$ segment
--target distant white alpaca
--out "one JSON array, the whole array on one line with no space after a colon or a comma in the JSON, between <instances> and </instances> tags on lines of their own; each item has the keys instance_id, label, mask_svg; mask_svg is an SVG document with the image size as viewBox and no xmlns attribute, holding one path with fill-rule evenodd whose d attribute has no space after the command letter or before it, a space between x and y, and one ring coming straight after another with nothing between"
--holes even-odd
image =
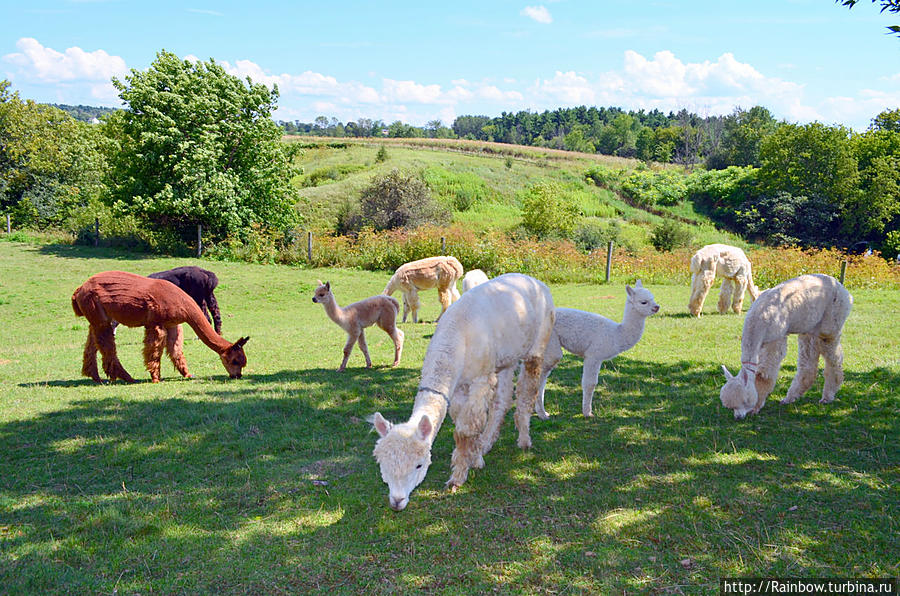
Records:
<instances>
[{"instance_id":1,"label":"distant white alpaca","mask_svg":"<svg viewBox=\"0 0 900 596\"><path fill-rule=\"evenodd\" d=\"M487 282L489 278L487 276L481 269L474 269L467 272L463 278L462 285L462 294L478 285Z\"/></svg>"},{"instance_id":2,"label":"distant white alpaca","mask_svg":"<svg viewBox=\"0 0 900 596\"><path fill-rule=\"evenodd\" d=\"M690 313L697 318L701 315L704 301L717 275L723 278L717 307L720 314L726 313L730 306L735 313L741 313L745 291L749 290L752 299L756 300L760 293L753 281L750 261L740 248L722 244L712 244L703 247L694 254L691 260L692 285L689 306Z\"/></svg>"},{"instance_id":3,"label":"distant white alpaca","mask_svg":"<svg viewBox=\"0 0 900 596\"><path fill-rule=\"evenodd\" d=\"M775 385L781 364L786 354L788 334L798 334L798 357L797 372L782 404L791 403L804 394L815 381L820 355L824 357L824 387L820 403L831 403L843 381L841 337L843 326L852 306L852 297L838 281L828 275L816 274L797 277L763 292L750 308L744 322L741 343L741 369L735 377L722 365L727 380L719 393L723 406L733 410L736 420L759 412Z\"/></svg>"},{"instance_id":4,"label":"distant white alpaca","mask_svg":"<svg viewBox=\"0 0 900 596\"><path fill-rule=\"evenodd\" d=\"M519 448L526 449L532 445L528 427L537 392L544 352L552 332L555 313L551 294L546 285L528 276L510 272L467 291L438 323L425 355L421 377L411 416L407 422L394 425L377 413L371 419L380 437L372 453L379 464L382 478L389 488L389 506L398 511L406 507L411 492L424 478L431 461L431 447L446 413L453 417L455 446L451 460L452 473L447 483L452 490L464 483L471 467L484 467L483 455L489 451L498 437L501 423L512 402L514 373L520 362L524 362L524 370L515 385L517 402L515 415Z\"/></svg>"},{"instance_id":5,"label":"distant white alpaca","mask_svg":"<svg viewBox=\"0 0 900 596\"><path fill-rule=\"evenodd\" d=\"M634 289L626 285L627 296L622 322L618 323L597 314L569 308L557 308L554 330L546 351L539 393L536 403L536 412L539 418L545 419L549 417L544 408L544 392L547 379L562 357L562 348L584 358L582 377L582 409L584 417L592 417L592 398L602 363L633 347L641 339L646 318L660 310L651 292L642 286L641 280L637 280Z\"/></svg>"},{"instance_id":6,"label":"distant white alpaca","mask_svg":"<svg viewBox=\"0 0 900 596\"><path fill-rule=\"evenodd\" d=\"M435 256L406 263L400 266L395 272L384 289L383 294L391 295L399 289L403 297L403 316L402 321L406 322L408 313L412 311L412 319L414 323L418 322L417 314L420 307L420 301L418 295L419 290L437 288L442 310L439 318L460 295L456 287L456 283L463 275L464 271L462 265L454 256Z\"/></svg>"},{"instance_id":7,"label":"distant white alpaca","mask_svg":"<svg viewBox=\"0 0 900 596\"><path fill-rule=\"evenodd\" d=\"M364 329L374 324L384 330L393 340L395 348L395 358L392 366L396 367L399 363L403 347L404 335L403 331L396 327L396 320L399 309L399 302L391 297L380 295L373 296L351 304L343 308L338 305L330 287L330 282L323 283L319 281L319 286L315 291L312 301L323 305L328 316L343 329L347 332L347 341L343 350L343 360L337 372L344 371L354 344L358 342L359 347L365 357L367 369L372 365L365 338Z\"/></svg>"}]
</instances>

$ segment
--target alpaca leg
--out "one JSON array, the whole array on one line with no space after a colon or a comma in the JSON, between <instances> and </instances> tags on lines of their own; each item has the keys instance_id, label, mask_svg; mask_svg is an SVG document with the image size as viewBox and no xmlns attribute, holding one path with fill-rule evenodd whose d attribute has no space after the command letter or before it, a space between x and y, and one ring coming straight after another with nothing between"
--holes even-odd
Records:
<instances>
[{"instance_id":1,"label":"alpaca leg","mask_svg":"<svg viewBox=\"0 0 900 596\"><path fill-rule=\"evenodd\" d=\"M186 360L183 351L183 330L181 325L176 325L171 327L166 327L166 350L171 361L178 372L185 378L192 378L193 376L188 371Z\"/></svg>"},{"instance_id":2,"label":"alpaca leg","mask_svg":"<svg viewBox=\"0 0 900 596\"><path fill-rule=\"evenodd\" d=\"M735 287L734 293L732 299L732 311L737 314L741 314L745 294L748 286L748 282L746 277L737 277L734 283Z\"/></svg>"},{"instance_id":3,"label":"alpaca leg","mask_svg":"<svg viewBox=\"0 0 900 596\"><path fill-rule=\"evenodd\" d=\"M408 303L409 310L411 311L412 319L413 323L418 323L418 311L420 306L420 302L417 289L414 287L412 287L406 296ZM404 321L405 323L405 316Z\"/></svg>"},{"instance_id":4,"label":"alpaca leg","mask_svg":"<svg viewBox=\"0 0 900 596\"><path fill-rule=\"evenodd\" d=\"M102 356L103 368L111 382L120 379L129 383L136 382L120 363L116 353L115 336L111 326L107 325L93 328L95 341Z\"/></svg>"},{"instance_id":5,"label":"alpaca leg","mask_svg":"<svg viewBox=\"0 0 900 596\"><path fill-rule=\"evenodd\" d=\"M348 337L343 350L343 359L341 364L337 371L341 372L345 370L347 363L353 347L357 340L357 335L352 333L348 333Z\"/></svg>"},{"instance_id":6,"label":"alpaca leg","mask_svg":"<svg viewBox=\"0 0 900 596\"><path fill-rule=\"evenodd\" d=\"M717 309L720 314L724 314L727 313L731 305L735 282L732 279L724 278L721 286Z\"/></svg>"},{"instance_id":7,"label":"alpaca leg","mask_svg":"<svg viewBox=\"0 0 900 596\"><path fill-rule=\"evenodd\" d=\"M457 288L456 281L454 281L450 288L451 301L454 302L460 298L460 294Z\"/></svg>"},{"instance_id":8,"label":"alpaca leg","mask_svg":"<svg viewBox=\"0 0 900 596\"><path fill-rule=\"evenodd\" d=\"M410 310L410 307L408 293L404 291L401 292L402 296L403 308L402 322L405 323Z\"/></svg>"},{"instance_id":9,"label":"alpaca leg","mask_svg":"<svg viewBox=\"0 0 900 596\"><path fill-rule=\"evenodd\" d=\"M448 309L452 302L452 297L451 292L447 289L440 289L439 287L438 292L439 299L441 306L441 312L437 317L436 321L440 319L444 312Z\"/></svg>"},{"instance_id":10,"label":"alpaca leg","mask_svg":"<svg viewBox=\"0 0 900 596\"><path fill-rule=\"evenodd\" d=\"M469 468L476 466L483 466L483 462L480 439L485 429L489 406L491 405L497 382L496 375L492 375L474 380L467 389L468 397L460 401L465 404L461 412L458 412L455 418L455 429L454 433L455 447L451 457L451 476L446 484L452 488L460 486L466 481Z\"/></svg>"},{"instance_id":11,"label":"alpaca leg","mask_svg":"<svg viewBox=\"0 0 900 596\"><path fill-rule=\"evenodd\" d=\"M585 417L592 417L592 401L593 393L598 382L598 374L604 360L587 353L584 362L582 376L582 390L583 394L582 407L582 412Z\"/></svg>"},{"instance_id":12,"label":"alpaca leg","mask_svg":"<svg viewBox=\"0 0 900 596\"><path fill-rule=\"evenodd\" d=\"M221 335L222 321L219 307L215 296L213 292L210 292L205 301L205 302L208 307L213 319L214 328L217 334Z\"/></svg>"},{"instance_id":13,"label":"alpaca leg","mask_svg":"<svg viewBox=\"0 0 900 596\"><path fill-rule=\"evenodd\" d=\"M98 383L102 382L99 374L96 357L98 349L97 344L94 338L92 328L88 329L88 336L84 347L83 360L82 375L90 378Z\"/></svg>"},{"instance_id":14,"label":"alpaca leg","mask_svg":"<svg viewBox=\"0 0 900 596\"><path fill-rule=\"evenodd\" d=\"M405 334L401 329L395 327L389 334L393 341L395 348L395 358L392 366L394 367L398 366L402 355L403 346Z\"/></svg>"},{"instance_id":15,"label":"alpaca leg","mask_svg":"<svg viewBox=\"0 0 900 596\"><path fill-rule=\"evenodd\" d=\"M823 389L823 396L819 403L829 403L833 401L844 380L843 365L843 353L840 335L835 338L825 339L819 339L821 348L821 352L824 357L825 363L824 373L825 381Z\"/></svg>"},{"instance_id":16,"label":"alpaca leg","mask_svg":"<svg viewBox=\"0 0 900 596\"><path fill-rule=\"evenodd\" d=\"M499 436L501 426L506 414L512 405L513 390L514 386L513 380L516 368L511 367L498 373L496 386L493 399L489 409L485 426L480 439L480 455L486 455L492 448ZM479 458L480 464L473 467L483 467L484 463L483 458Z\"/></svg>"},{"instance_id":17,"label":"alpaca leg","mask_svg":"<svg viewBox=\"0 0 900 596\"><path fill-rule=\"evenodd\" d=\"M689 310L692 315L698 317L701 315L705 299L715 279L715 271L703 271L701 272L692 274L692 289L689 304Z\"/></svg>"},{"instance_id":18,"label":"alpaca leg","mask_svg":"<svg viewBox=\"0 0 900 596\"><path fill-rule=\"evenodd\" d=\"M530 434L530 421L531 415L534 410L542 374L542 367L543 357L530 357L524 361L522 371L515 385L516 403L515 422L519 434L517 444L522 449L529 449L532 445Z\"/></svg>"},{"instance_id":19,"label":"alpaca leg","mask_svg":"<svg viewBox=\"0 0 900 596\"><path fill-rule=\"evenodd\" d=\"M797 372L784 399L780 404L790 404L805 394L814 383L818 370L818 364L820 352L819 339L809 334L799 334L798 339L798 355Z\"/></svg>"},{"instance_id":20,"label":"alpaca leg","mask_svg":"<svg viewBox=\"0 0 900 596\"><path fill-rule=\"evenodd\" d=\"M371 360L367 346L364 329L361 330L357 340L359 347L363 354L366 361L366 368L371 368L372 365Z\"/></svg>"},{"instance_id":21,"label":"alpaca leg","mask_svg":"<svg viewBox=\"0 0 900 596\"><path fill-rule=\"evenodd\" d=\"M536 397L535 410L538 417L543 420L547 420L550 416L546 413L544 400L545 396L545 387L550 374L558 364L562 357L562 351L556 335L553 334L545 352L538 392ZM524 369L520 369L520 375L521 375Z\"/></svg>"},{"instance_id":22,"label":"alpaca leg","mask_svg":"<svg viewBox=\"0 0 900 596\"><path fill-rule=\"evenodd\" d=\"M147 326L145 330L143 355L146 367L150 374L152 383L156 383L160 382L160 374L161 358L166 342L166 332L162 326Z\"/></svg>"}]
</instances>

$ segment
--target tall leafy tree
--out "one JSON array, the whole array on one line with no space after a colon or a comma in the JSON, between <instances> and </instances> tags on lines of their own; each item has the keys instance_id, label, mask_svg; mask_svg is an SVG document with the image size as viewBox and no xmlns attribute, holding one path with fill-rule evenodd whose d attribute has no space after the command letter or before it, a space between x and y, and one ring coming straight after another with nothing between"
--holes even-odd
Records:
<instances>
[{"instance_id":1,"label":"tall leafy tree","mask_svg":"<svg viewBox=\"0 0 900 596\"><path fill-rule=\"evenodd\" d=\"M872 0L872 4L880 4L881 7L880 12L900 13L900 0ZM834 0L849 8L852 8L857 4L859 0ZM900 25L891 25L886 28L894 34L900 35Z\"/></svg>"},{"instance_id":2,"label":"tall leafy tree","mask_svg":"<svg viewBox=\"0 0 900 596\"><path fill-rule=\"evenodd\" d=\"M212 59L208 62L182 60L172 53L162 50L146 71L133 70L124 80L112 79L121 99L128 107L109 123L121 146L113 160L110 198L116 210L134 214L152 227L176 230L186 235L200 222L215 237L242 236L255 222L266 228L285 229L296 222L295 193L290 181L293 172L288 151L280 144L281 131L271 118L278 96L278 90L230 75Z\"/></svg>"}]
</instances>

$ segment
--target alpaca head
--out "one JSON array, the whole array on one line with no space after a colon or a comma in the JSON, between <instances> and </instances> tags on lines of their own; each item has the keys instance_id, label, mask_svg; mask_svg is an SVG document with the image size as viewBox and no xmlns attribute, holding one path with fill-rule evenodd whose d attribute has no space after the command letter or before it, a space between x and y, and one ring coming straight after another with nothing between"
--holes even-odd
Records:
<instances>
[{"instance_id":1,"label":"alpaca head","mask_svg":"<svg viewBox=\"0 0 900 596\"><path fill-rule=\"evenodd\" d=\"M756 406L758 399L754 376L750 374L746 368L742 368L736 376L731 374L723 364L722 368L727 381L720 391L720 399L723 406L733 410L735 419L742 419L749 413L755 413Z\"/></svg>"},{"instance_id":2,"label":"alpaca head","mask_svg":"<svg viewBox=\"0 0 900 596\"><path fill-rule=\"evenodd\" d=\"M642 286L641 280L637 280L635 284L634 288L626 285L627 299L627 303L639 314L645 317L652 315L659 311L660 307L655 301L652 293Z\"/></svg>"},{"instance_id":3,"label":"alpaca head","mask_svg":"<svg viewBox=\"0 0 900 596\"><path fill-rule=\"evenodd\" d=\"M332 296L330 288L330 282L326 282L324 283L317 279L319 285L316 289L312 298L312 303L323 303L323 304L332 299Z\"/></svg>"},{"instance_id":4,"label":"alpaca head","mask_svg":"<svg viewBox=\"0 0 900 596\"><path fill-rule=\"evenodd\" d=\"M389 506L396 511L401 511L407 506L411 492L424 479L431 461L431 443L429 439L433 429L430 419L423 415L417 424L407 423L394 425L382 417L380 413L376 413L372 420L375 429L381 437L376 443L373 454L380 467L382 479L389 487Z\"/></svg>"},{"instance_id":5,"label":"alpaca head","mask_svg":"<svg viewBox=\"0 0 900 596\"><path fill-rule=\"evenodd\" d=\"M240 339L220 353L220 357L230 378L241 378L242 374L242 369L246 366L247 360L243 348L244 344L249 340L249 336Z\"/></svg>"}]
</instances>

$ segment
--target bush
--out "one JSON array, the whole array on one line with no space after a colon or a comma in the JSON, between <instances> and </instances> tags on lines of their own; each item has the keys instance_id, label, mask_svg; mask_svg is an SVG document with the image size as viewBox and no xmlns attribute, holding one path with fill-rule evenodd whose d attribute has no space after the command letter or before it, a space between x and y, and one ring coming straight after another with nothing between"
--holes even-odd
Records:
<instances>
[{"instance_id":1,"label":"bush","mask_svg":"<svg viewBox=\"0 0 900 596\"><path fill-rule=\"evenodd\" d=\"M338 225L344 232L358 232L365 226L378 230L389 230L399 228L413 228L428 223L440 225L450 222L450 212L433 200L428 187L420 177L410 173L404 173L396 168L384 176L376 177L370 185L363 190L358 207L352 203L346 203L338 217Z\"/></svg>"},{"instance_id":2,"label":"bush","mask_svg":"<svg viewBox=\"0 0 900 596\"><path fill-rule=\"evenodd\" d=\"M692 238L690 230L671 219L667 219L655 227L651 237L651 243L657 251L664 252L670 252L676 248L682 248L690 245Z\"/></svg>"},{"instance_id":3,"label":"bush","mask_svg":"<svg viewBox=\"0 0 900 596\"><path fill-rule=\"evenodd\" d=\"M900 254L900 230L894 230L887 233L882 244L881 252L882 256L889 260L895 260Z\"/></svg>"},{"instance_id":4,"label":"bush","mask_svg":"<svg viewBox=\"0 0 900 596\"><path fill-rule=\"evenodd\" d=\"M376 163L382 163L386 161L389 157L388 153L384 144L382 144L376 154L375 159Z\"/></svg>"},{"instance_id":5,"label":"bush","mask_svg":"<svg viewBox=\"0 0 900 596\"><path fill-rule=\"evenodd\" d=\"M522 198L523 224L526 230L540 238L555 236L565 238L570 237L575 227L579 213L578 206L575 200L569 193L565 193L557 183L551 182L540 182L528 188Z\"/></svg>"},{"instance_id":6,"label":"bush","mask_svg":"<svg viewBox=\"0 0 900 596\"><path fill-rule=\"evenodd\" d=\"M588 253L596 249L605 247L611 241L615 243L619 242L621 231L621 225L616 221L612 221L605 224L594 221L587 221L580 224L575 230L573 234L573 241L578 248L583 252Z\"/></svg>"},{"instance_id":7,"label":"bush","mask_svg":"<svg viewBox=\"0 0 900 596\"><path fill-rule=\"evenodd\" d=\"M682 173L671 170L656 172L636 169L622 182L622 190L624 195L629 198L638 206L649 206L658 205L669 206L674 205L685 199L688 192L687 177Z\"/></svg>"}]
</instances>

